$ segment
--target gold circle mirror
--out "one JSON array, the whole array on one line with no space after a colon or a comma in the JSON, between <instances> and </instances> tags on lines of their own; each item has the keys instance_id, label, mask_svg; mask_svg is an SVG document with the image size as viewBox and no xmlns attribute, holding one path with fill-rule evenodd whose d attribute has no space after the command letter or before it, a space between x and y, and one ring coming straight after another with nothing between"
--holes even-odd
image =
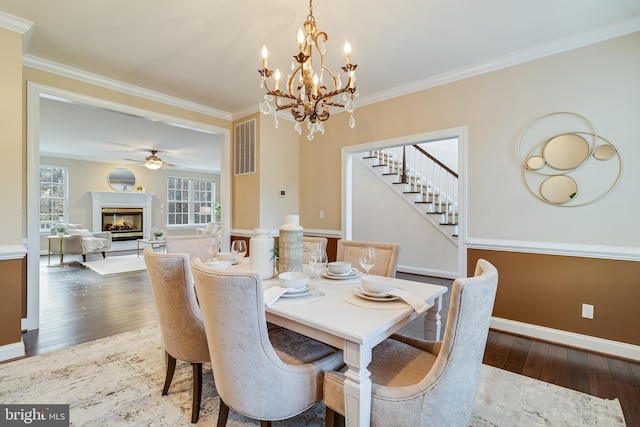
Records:
<instances>
[{"instance_id":1,"label":"gold circle mirror","mask_svg":"<svg viewBox=\"0 0 640 427\"><path fill-rule=\"evenodd\" d=\"M614 155L615 154L615 150L613 146L609 145L599 145L595 150L593 156L598 160L607 160L611 159Z\"/></svg>"},{"instance_id":2,"label":"gold circle mirror","mask_svg":"<svg viewBox=\"0 0 640 427\"><path fill-rule=\"evenodd\" d=\"M544 200L554 204L564 204L574 199L577 194L578 188L576 181L571 177L564 175L558 175L549 177L543 181L540 187L540 194Z\"/></svg>"},{"instance_id":3,"label":"gold circle mirror","mask_svg":"<svg viewBox=\"0 0 640 427\"><path fill-rule=\"evenodd\" d=\"M566 134L553 137L545 144L542 153L547 165L558 170L567 170L574 169L584 162L589 157L590 151L590 147L588 142L581 136L574 134Z\"/></svg>"},{"instance_id":4,"label":"gold circle mirror","mask_svg":"<svg viewBox=\"0 0 640 427\"><path fill-rule=\"evenodd\" d=\"M116 168L109 173L108 178L108 182L111 188L116 191L127 192L132 191L135 187L136 179L135 175L131 170L124 168Z\"/></svg>"}]
</instances>

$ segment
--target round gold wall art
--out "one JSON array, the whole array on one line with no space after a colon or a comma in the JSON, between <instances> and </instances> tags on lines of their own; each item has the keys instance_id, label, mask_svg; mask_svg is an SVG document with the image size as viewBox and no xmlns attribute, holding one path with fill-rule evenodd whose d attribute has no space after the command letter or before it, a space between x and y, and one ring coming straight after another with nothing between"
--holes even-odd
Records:
<instances>
[{"instance_id":1,"label":"round gold wall art","mask_svg":"<svg viewBox=\"0 0 640 427\"><path fill-rule=\"evenodd\" d=\"M516 152L519 160L523 167L523 178L531 194L546 203L564 207L575 207L593 203L603 198L613 190L622 176L623 166L621 155L612 143L598 134L592 122L582 115L569 112L555 112L541 116L530 123L523 129L516 142Z\"/></svg>"}]
</instances>

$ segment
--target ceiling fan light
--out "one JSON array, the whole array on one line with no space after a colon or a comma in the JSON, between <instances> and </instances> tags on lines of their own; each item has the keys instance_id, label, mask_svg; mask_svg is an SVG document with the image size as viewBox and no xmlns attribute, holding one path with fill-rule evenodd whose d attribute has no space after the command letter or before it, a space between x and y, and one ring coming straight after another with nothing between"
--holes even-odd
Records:
<instances>
[{"instance_id":1,"label":"ceiling fan light","mask_svg":"<svg viewBox=\"0 0 640 427\"><path fill-rule=\"evenodd\" d=\"M153 170L158 169L162 167L162 162L160 161L147 160L144 165L148 168Z\"/></svg>"}]
</instances>

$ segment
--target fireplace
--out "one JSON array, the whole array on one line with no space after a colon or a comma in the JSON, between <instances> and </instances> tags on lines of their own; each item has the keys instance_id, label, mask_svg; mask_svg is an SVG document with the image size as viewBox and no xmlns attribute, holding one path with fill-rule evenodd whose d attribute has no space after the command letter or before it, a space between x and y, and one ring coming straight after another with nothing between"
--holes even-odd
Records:
<instances>
[{"instance_id":1,"label":"fireplace","mask_svg":"<svg viewBox=\"0 0 640 427\"><path fill-rule=\"evenodd\" d=\"M108 207L102 209L102 231L110 231L112 234L112 240L115 241L140 239L144 237L143 228L143 208L126 208Z\"/></svg>"},{"instance_id":2,"label":"fireplace","mask_svg":"<svg viewBox=\"0 0 640 427\"><path fill-rule=\"evenodd\" d=\"M130 240L150 237L152 205L153 194L149 193L115 192L105 192L91 191L92 205L92 231L104 231L109 226L113 240Z\"/></svg>"}]
</instances>

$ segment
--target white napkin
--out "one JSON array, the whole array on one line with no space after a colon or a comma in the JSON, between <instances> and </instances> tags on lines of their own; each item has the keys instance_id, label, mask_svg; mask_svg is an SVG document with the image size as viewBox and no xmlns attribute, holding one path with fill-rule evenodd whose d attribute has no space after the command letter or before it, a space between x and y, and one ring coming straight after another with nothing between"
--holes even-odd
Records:
<instances>
[{"instance_id":1,"label":"white napkin","mask_svg":"<svg viewBox=\"0 0 640 427\"><path fill-rule=\"evenodd\" d=\"M266 289L264 292L264 302L265 306L269 306L276 302L282 295L289 291L289 289L281 286L276 285Z\"/></svg>"},{"instance_id":2,"label":"white napkin","mask_svg":"<svg viewBox=\"0 0 640 427\"><path fill-rule=\"evenodd\" d=\"M424 300L409 292L402 289L396 288L392 289L386 293L390 295L396 296L403 300L413 308L416 312L419 315L427 311L429 307Z\"/></svg>"}]
</instances>

